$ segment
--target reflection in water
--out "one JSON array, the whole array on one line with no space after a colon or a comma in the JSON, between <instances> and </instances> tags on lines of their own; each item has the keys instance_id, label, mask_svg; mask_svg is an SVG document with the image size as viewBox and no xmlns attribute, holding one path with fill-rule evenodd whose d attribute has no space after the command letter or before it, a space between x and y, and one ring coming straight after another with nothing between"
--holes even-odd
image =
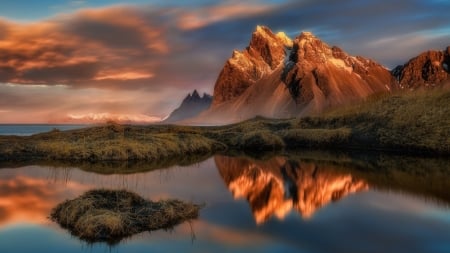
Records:
<instances>
[{"instance_id":1,"label":"reflection in water","mask_svg":"<svg viewBox=\"0 0 450 253\"><path fill-rule=\"evenodd\" d=\"M125 189L136 192L148 199L157 200L176 197L199 203L205 203L213 197L206 198L192 198L199 195L184 189L185 185L181 183L180 178L186 180L182 182L189 184L190 181L199 179L205 182L209 174L204 172L194 178L188 177L195 171L209 169L213 166L212 162L205 162L201 167L196 165L189 168L177 167L161 170L154 170L148 171L148 166L131 168L137 172L131 174L99 174L85 171L74 167L70 164L62 167L27 166L13 169L7 168L0 168L0 230L10 225L21 224L31 224L44 225L53 224L48 218L52 208L63 201L74 198L89 190L98 188L113 189ZM202 186L198 186L195 191L207 192ZM211 189L212 184L202 184L206 188ZM118 170L122 173L125 170Z\"/></svg>"},{"instance_id":2,"label":"reflection in water","mask_svg":"<svg viewBox=\"0 0 450 253\"><path fill-rule=\"evenodd\" d=\"M197 154L195 155L184 156L177 158L165 158L154 161L99 161L95 162L85 161L61 161L43 160L23 162L17 161L18 162L6 161L0 161L0 168L18 168L31 165L38 165L57 169L76 168L89 172L106 175L121 174L132 174L146 172L178 166L189 166L197 164L211 157L211 154Z\"/></svg>"},{"instance_id":3,"label":"reflection in water","mask_svg":"<svg viewBox=\"0 0 450 253\"><path fill-rule=\"evenodd\" d=\"M74 198L90 189L99 188L131 190L148 199L177 198L207 205L201 210L199 218L191 224L182 224L176 227L172 233L161 231L139 234L115 246L113 252L148 252L153 250L167 252L359 252L365 248L369 252L450 252L450 179L449 160L441 159L376 156L353 157L333 154L318 154L301 152L261 161L244 158L218 157L187 167L174 167L170 169L158 170L139 164L119 166L107 164L89 164L79 167L73 164L61 164L54 168L39 166L13 166L0 169L0 252L107 252L109 248L98 244L86 247L74 237L46 219L55 203ZM235 201L237 197L248 199L253 213L245 201ZM192 228L196 239L192 242ZM301 215L285 215L290 212ZM284 219L269 219L277 216ZM352 192L359 192L347 198ZM328 203L339 200L332 205ZM312 219L304 220L312 215Z\"/></svg>"},{"instance_id":4,"label":"reflection in water","mask_svg":"<svg viewBox=\"0 0 450 253\"><path fill-rule=\"evenodd\" d=\"M86 187L75 182L69 182L63 185L55 185L55 187L49 188L48 185L49 181L25 176L19 176L12 179L5 178L7 179L0 178L0 226L4 226L18 222L23 222L25 221L36 224L41 224L48 223L47 217L51 208L59 202L61 198L69 192L78 192L83 191Z\"/></svg>"},{"instance_id":5,"label":"reflection in water","mask_svg":"<svg viewBox=\"0 0 450 253\"><path fill-rule=\"evenodd\" d=\"M273 215L278 218L282 219L293 209L297 210L303 218L310 218L318 209L331 202L336 201L352 193L367 190L369 187L365 181L356 179L349 173L338 173L329 167L309 162L297 162L289 160L284 157L275 157L267 161L254 161L243 158L234 158L222 156L216 156L215 161L219 171L225 182L235 198L246 198L250 205L255 219L258 224L265 222Z\"/></svg>"}]
</instances>

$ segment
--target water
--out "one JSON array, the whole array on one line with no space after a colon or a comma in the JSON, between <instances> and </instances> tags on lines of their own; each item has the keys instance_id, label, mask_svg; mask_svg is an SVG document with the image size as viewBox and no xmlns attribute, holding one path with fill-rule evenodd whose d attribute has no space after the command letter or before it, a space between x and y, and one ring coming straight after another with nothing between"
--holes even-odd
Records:
<instances>
[{"instance_id":1,"label":"water","mask_svg":"<svg viewBox=\"0 0 450 253\"><path fill-rule=\"evenodd\" d=\"M367 158L358 160L341 156L296 154L288 157L278 156L263 160L236 157L216 156L199 163L184 167L176 166L164 169L148 170L139 165L122 166L114 165L118 170L105 170L105 165L50 165L0 164L0 252L224 252L420 252L439 253L450 252L450 172L448 160L389 157L381 156L366 162ZM88 190L97 188L127 189L154 200L171 197L206 204L197 220L179 225L170 231L158 231L136 235L114 246L101 243L90 245L78 239L47 218L52 208L66 199L74 198ZM109 173L98 174L103 170Z\"/></svg>"},{"instance_id":2,"label":"water","mask_svg":"<svg viewBox=\"0 0 450 253\"><path fill-rule=\"evenodd\" d=\"M0 124L0 135L9 135L28 136L39 133L48 132L53 130L58 129L62 131L83 128L89 125L77 124L30 124Z\"/></svg>"}]
</instances>

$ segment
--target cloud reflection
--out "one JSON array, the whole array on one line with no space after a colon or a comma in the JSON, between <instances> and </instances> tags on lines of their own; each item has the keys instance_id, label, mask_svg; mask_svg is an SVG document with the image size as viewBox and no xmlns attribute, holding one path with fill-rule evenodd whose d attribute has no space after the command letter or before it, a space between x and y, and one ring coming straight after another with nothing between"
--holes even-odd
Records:
<instances>
[{"instance_id":1,"label":"cloud reflection","mask_svg":"<svg viewBox=\"0 0 450 253\"><path fill-rule=\"evenodd\" d=\"M21 223L44 224L49 222L46 217L48 216L51 210L55 205L64 200L67 196L77 192L81 192L87 187L74 182L69 182L63 187L56 186L54 187L48 187L48 180L23 176L18 176L13 179L0 179L0 227L9 225L7 224Z\"/></svg>"}]
</instances>

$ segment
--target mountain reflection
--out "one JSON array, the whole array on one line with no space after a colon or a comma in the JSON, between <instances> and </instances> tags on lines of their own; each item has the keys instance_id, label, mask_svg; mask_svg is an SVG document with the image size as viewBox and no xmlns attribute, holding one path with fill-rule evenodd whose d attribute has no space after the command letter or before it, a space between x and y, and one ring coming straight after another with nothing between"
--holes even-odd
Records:
<instances>
[{"instance_id":1,"label":"mountain reflection","mask_svg":"<svg viewBox=\"0 0 450 253\"><path fill-rule=\"evenodd\" d=\"M220 156L216 156L215 161L220 174L235 198L245 198L249 203L256 221L259 225L273 216L282 219L293 209L298 211L302 217L307 218L311 217L317 210L329 203L340 199L352 193L366 190L370 187L367 182L363 180L355 178L349 173L342 172L332 169L332 165L323 165L312 162L303 162L293 161L283 157L275 157L265 161L256 161L244 158L239 158Z\"/></svg>"}]
</instances>

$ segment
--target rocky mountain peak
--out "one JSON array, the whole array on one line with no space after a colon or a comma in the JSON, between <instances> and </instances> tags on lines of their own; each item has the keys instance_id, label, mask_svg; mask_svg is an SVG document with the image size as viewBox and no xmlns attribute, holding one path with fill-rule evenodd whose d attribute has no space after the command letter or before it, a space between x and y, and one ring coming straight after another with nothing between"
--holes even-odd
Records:
<instances>
[{"instance_id":1,"label":"rocky mountain peak","mask_svg":"<svg viewBox=\"0 0 450 253\"><path fill-rule=\"evenodd\" d=\"M209 108L213 99L211 95L204 93L202 97L199 94L197 90L192 91L194 92L188 94L183 100L180 106L173 111L163 122L166 123L172 123L180 121L185 119L194 117Z\"/></svg>"},{"instance_id":2,"label":"rocky mountain peak","mask_svg":"<svg viewBox=\"0 0 450 253\"><path fill-rule=\"evenodd\" d=\"M278 32L276 35L276 37L284 43L285 47L290 48L292 48L293 44L293 41L283 32Z\"/></svg>"},{"instance_id":3,"label":"rocky mountain peak","mask_svg":"<svg viewBox=\"0 0 450 253\"><path fill-rule=\"evenodd\" d=\"M211 95L207 93L203 93L203 94L202 98L205 99L212 99L212 96Z\"/></svg>"},{"instance_id":4,"label":"rocky mountain peak","mask_svg":"<svg viewBox=\"0 0 450 253\"><path fill-rule=\"evenodd\" d=\"M253 34L247 50L254 58L260 58L272 69L276 68L283 60L285 53L285 43L289 44L287 37L283 37L283 34L276 35L268 28L264 26L257 26L256 30Z\"/></svg>"},{"instance_id":5,"label":"rocky mountain peak","mask_svg":"<svg viewBox=\"0 0 450 253\"><path fill-rule=\"evenodd\" d=\"M326 62L329 58L333 57L333 52L331 47L322 41L310 32L302 32L293 42L294 61L296 62L299 59L320 63Z\"/></svg>"},{"instance_id":6,"label":"rocky mountain peak","mask_svg":"<svg viewBox=\"0 0 450 253\"><path fill-rule=\"evenodd\" d=\"M279 66L282 66L286 56L286 48L292 46L292 41L283 33L274 34L270 29L264 26L257 26L251 37L248 47L242 51L234 50L230 59L228 59L215 84L214 93L213 107L239 96L249 87L262 78L270 73Z\"/></svg>"},{"instance_id":7,"label":"rocky mountain peak","mask_svg":"<svg viewBox=\"0 0 450 253\"><path fill-rule=\"evenodd\" d=\"M337 46L332 47L322 41L310 32L303 32L293 41L293 48L283 72L281 78L289 90L292 97L296 104L311 105L315 105L313 111L318 112L329 106L344 104L351 100L361 99L373 93L389 91L395 82L388 70L381 65L371 60L358 56L351 56Z\"/></svg>"},{"instance_id":8,"label":"rocky mountain peak","mask_svg":"<svg viewBox=\"0 0 450 253\"><path fill-rule=\"evenodd\" d=\"M316 37L312 32L308 31L302 31L298 37L301 38L316 38Z\"/></svg>"},{"instance_id":9,"label":"rocky mountain peak","mask_svg":"<svg viewBox=\"0 0 450 253\"><path fill-rule=\"evenodd\" d=\"M197 90L195 89L192 94L191 97L195 99L200 99L200 96Z\"/></svg>"},{"instance_id":10,"label":"rocky mountain peak","mask_svg":"<svg viewBox=\"0 0 450 253\"><path fill-rule=\"evenodd\" d=\"M425 88L437 86L450 79L450 46L442 51L431 50L423 53L413 58L405 64L398 66L392 70L392 74L397 80L400 88L407 89L412 89L412 90L424 87Z\"/></svg>"}]
</instances>

